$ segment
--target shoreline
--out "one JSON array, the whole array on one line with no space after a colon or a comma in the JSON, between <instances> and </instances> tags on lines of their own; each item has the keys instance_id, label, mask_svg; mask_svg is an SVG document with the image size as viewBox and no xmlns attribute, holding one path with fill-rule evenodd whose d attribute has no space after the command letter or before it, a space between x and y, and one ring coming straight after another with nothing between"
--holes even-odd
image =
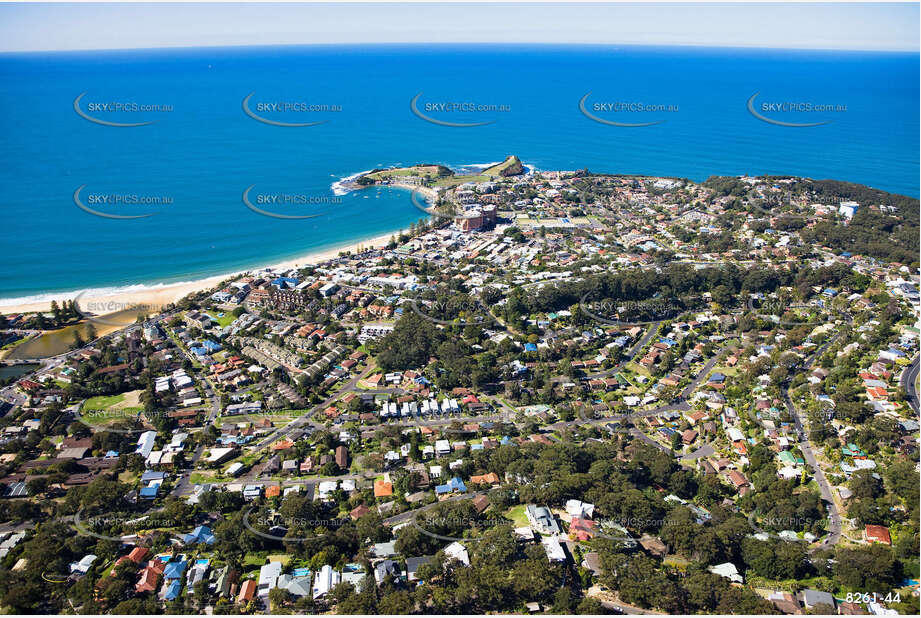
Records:
<instances>
[{"instance_id":1,"label":"shoreline","mask_svg":"<svg viewBox=\"0 0 921 618\"><path fill-rule=\"evenodd\" d=\"M32 300L28 297L20 298L0 299L0 313L4 315L50 311L50 302L79 299L79 306L110 307L112 311L86 312L96 317L133 307L148 307L159 312L164 307L190 294L215 288L223 281L249 272L267 269L288 269L314 265L336 257L343 251L355 252L359 248L381 248L388 244L392 236L399 233L401 228L383 234L356 241L351 241L326 249L315 251L272 264L260 265L189 281L171 283L131 284L122 287L102 288L45 293L32 295L45 298ZM440 191L428 187L393 181L388 185L357 185L354 180L370 172L366 170L342 178L332 183L331 188L334 195L342 195L376 186L387 186L411 191L416 190L430 202L435 202Z\"/></svg>"},{"instance_id":2,"label":"shoreline","mask_svg":"<svg viewBox=\"0 0 921 618\"><path fill-rule=\"evenodd\" d=\"M263 265L212 276L197 280L180 282L169 284L156 284L140 289L131 289L138 286L133 285L123 288L76 291L42 294L49 299L26 302L22 299L0 299L0 313L7 315L11 314L41 312L49 311L51 301L72 300L79 297L81 305L109 306L114 308L112 312L126 308L142 306L161 308L190 294L215 288L221 282L244 273L266 269L288 269L314 265L336 257L343 251L355 252L359 248L379 248L387 245L393 235L398 234L400 230L394 231L358 241L352 241L327 249L316 251L276 263Z\"/></svg>"},{"instance_id":3,"label":"shoreline","mask_svg":"<svg viewBox=\"0 0 921 618\"><path fill-rule=\"evenodd\" d=\"M342 191L338 195L370 188L375 187L395 188L404 189L410 191L417 191L429 200L435 200L440 192L438 188L434 188L391 180L387 185L381 184L359 185L354 182L354 179L369 172L363 172L346 178L334 183L334 191Z\"/></svg>"}]
</instances>

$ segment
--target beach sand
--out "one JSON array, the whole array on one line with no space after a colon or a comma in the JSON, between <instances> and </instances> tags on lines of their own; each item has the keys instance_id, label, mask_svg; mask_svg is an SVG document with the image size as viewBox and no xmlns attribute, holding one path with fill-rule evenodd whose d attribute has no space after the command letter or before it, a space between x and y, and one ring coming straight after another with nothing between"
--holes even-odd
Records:
<instances>
[{"instance_id":1,"label":"beach sand","mask_svg":"<svg viewBox=\"0 0 921 618\"><path fill-rule=\"evenodd\" d=\"M97 317L133 308L144 308L151 314L161 311L163 307L193 293L214 288L223 281L247 272L264 268L287 269L316 264L338 256L340 252L347 251L355 252L359 248L379 248L387 245L392 237L400 231L396 230L370 239L349 243L268 266L256 267L214 276L200 280L133 289L106 291L66 292L35 302L18 302L14 299L0 299L0 314L9 314L50 311L51 300L61 301L77 299L77 305L83 312ZM394 181L390 186L418 192L427 200L434 201L437 197L438 192L429 188ZM337 191L344 193L364 189L352 181L364 172L346 178L334 185Z\"/></svg>"},{"instance_id":2,"label":"beach sand","mask_svg":"<svg viewBox=\"0 0 921 618\"><path fill-rule=\"evenodd\" d=\"M150 309L151 313L192 293L215 288L220 282L245 272L259 270L261 268L251 268L233 273L219 275L195 281L164 285L146 289L94 293L90 292L84 293L78 292L62 293L54 298L59 304L63 300L71 300L80 295L76 305L86 312L99 316L126 308L142 306ZM313 265L337 257L342 250L354 252L360 247L366 249L386 246L393 235L400 232L395 232L313 253L262 268L287 269ZM0 298L0 314L10 314L44 311L50 311L50 299L32 303L6 304ZM97 308L110 308L111 311L97 310Z\"/></svg>"}]
</instances>

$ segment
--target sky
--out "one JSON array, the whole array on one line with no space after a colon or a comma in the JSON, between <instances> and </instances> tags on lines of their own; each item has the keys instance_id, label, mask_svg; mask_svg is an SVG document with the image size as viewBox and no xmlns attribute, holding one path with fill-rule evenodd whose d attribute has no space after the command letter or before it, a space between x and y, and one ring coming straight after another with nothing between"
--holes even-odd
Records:
<instances>
[{"instance_id":1,"label":"sky","mask_svg":"<svg viewBox=\"0 0 921 618\"><path fill-rule=\"evenodd\" d=\"M354 43L567 43L713 46L906 51L919 51L919 3L857 3L685 3L539 4L523 3L492 4L340 3L336 4L202 3L164 4L120 3L82 4L0 3L0 52L245 45L288 45Z\"/></svg>"}]
</instances>

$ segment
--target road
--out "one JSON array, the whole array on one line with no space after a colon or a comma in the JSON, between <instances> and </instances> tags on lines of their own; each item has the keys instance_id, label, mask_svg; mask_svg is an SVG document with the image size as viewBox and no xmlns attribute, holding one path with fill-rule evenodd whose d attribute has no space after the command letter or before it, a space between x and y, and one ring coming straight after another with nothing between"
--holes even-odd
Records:
<instances>
[{"instance_id":1,"label":"road","mask_svg":"<svg viewBox=\"0 0 921 618\"><path fill-rule=\"evenodd\" d=\"M645 411L631 413L616 417L608 417L587 421L588 424L596 425L629 420L634 420L654 416L667 411L687 411L691 409L687 399L701 384L724 355L728 348L724 347L717 351L697 373L690 383L683 389L676 400ZM587 423L582 419L570 421L562 421L548 426L556 430Z\"/></svg>"},{"instance_id":2,"label":"road","mask_svg":"<svg viewBox=\"0 0 921 618\"><path fill-rule=\"evenodd\" d=\"M621 602L614 602L598 599L596 598L604 608L623 614L636 615L662 615L665 613L644 609Z\"/></svg>"},{"instance_id":3,"label":"road","mask_svg":"<svg viewBox=\"0 0 921 618\"><path fill-rule=\"evenodd\" d=\"M189 491L190 487L190 475L206 449L205 445L199 444L193 454L189 461L188 470L180 476L170 495L180 496ZM203 427L207 427L212 424L220 412L220 401L214 391L210 379L204 382L204 391L211 404L211 410L203 423Z\"/></svg>"},{"instance_id":4,"label":"road","mask_svg":"<svg viewBox=\"0 0 921 618\"><path fill-rule=\"evenodd\" d=\"M663 405L643 412L632 413L616 418L595 419L587 422L582 419L557 423L550 426L554 430L585 424L598 425L621 420L632 420L656 415L664 411L675 410L686 411L691 409L686 399L703 381L726 352L726 348L720 348L697 373L694 378L681 392L681 400ZM337 392L288 425L274 432L255 445L256 451L265 448L288 435L298 427L308 424L318 429L326 427L312 419L312 415L353 389L356 383L377 369L373 365L354 377ZM384 427L391 425L403 427L444 425L453 423L480 422L503 419L504 415L474 416L422 419L408 419L380 425ZM326 480L338 480L372 478L377 474L369 471L359 475L346 475L279 482L284 487L303 485L311 493L319 482ZM227 481L212 482L213 485L225 485L231 483L260 483L252 471L243 477ZM187 476L183 476L171 494L178 496L185 495L192 491ZM630 351L632 356L646 345L658 329L657 323ZM669 450L636 428L630 433L641 440L662 450ZM397 523L412 517L415 511L409 511L391 518ZM448 499L457 500L472 497L477 494L462 494ZM199 457L204 447L199 447L195 454ZM219 408L215 408L211 416L216 416ZM505 404L498 400L504 410ZM617 368L608 371L613 373Z\"/></svg>"},{"instance_id":5,"label":"road","mask_svg":"<svg viewBox=\"0 0 921 618\"><path fill-rule=\"evenodd\" d=\"M794 406L785 386L782 390L783 401L794 420L795 425L804 437L799 443L800 448L803 453L805 462L812 468L814 477L819 487L821 496L829 511L829 535L816 547L811 550L825 549L835 545L840 541L842 534L842 527L840 515L830 486L815 456L808 438L804 430L801 419Z\"/></svg>"},{"instance_id":6,"label":"road","mask_svg":"<svg viewBox=\"0 0 921 618\"><path fill-rule=\"evenodd\" d=\"M681 399L686 400L693 392L707 377L712 370L725 354L728 348L725 347L718 350L707 362L685 389L681 393Z\"/></svg>"},{"instance_id":7,"label":"road","mask_svg":"<svg viewBox=\"0 0 921 618\"><path fill-rule=\"evenodd\" d=\"M649 609L645 609L625 603L619 599L617 592L605 589L596 584L589 589L586 593L587 597L592 598L599 602L602 606L619 614L640 615L662 615L665 613Z\"/></svg>"},{"instance_id":8,"label":"road","mask_svg":"<svg viewBox=\"0 0 921 618\"><path fill-rule=\"evenodd\" d=\"M217 395L213 383L208 375L202 372L202 384L205 397L211 404L211 410L208 414L203 423L203 427L211 426L220 413L221 409L220 399ZM206 449L205 445L199 444L189 460L188 471L180 475L178 480L170 495L180 496L189 491L190 487L189 477ZM179 350L182 351L191 362L195 362L190 352L180 345L176 339L173 339L174 343ZM161 328L169 328L162 326L161 324Z\"/></svg>"},{"instance_id":9,"label":"road","mask_svg":"<svg viewBox=\"0 0 921 618\"><path fill-rule=\"evenodd\" d=\"M802 438L799 442L800 449L803 453L805 462L812 468L814 477L820 489L820 494L828 509L829 534L820 544L809 551L815 551L832 547L842 539L842 521L831 487L825 476L823 471L815 456L813 448L801 418L789 395L788 385L784 384L781 388L782 399L793 420L798 433ZM806 373L827 348L841 335L838 333L816 349L806 360L802 368L802 372Z\"/></svg>"},{"instance_id":10,"label":"road","mask_svg":"<svg viewBox=\"0 0 921 618\"><path fill-rule=\"evenodd\" d=\"M683 459L695 460L712 456L716 454L716 451L712 445L713 444L706 444L701 446L691 453L684 456L683 455Z\"/></svg>"},{"instance_id":11,"label":"road","mask_svg":"<svg viewBox=\"0 0 921 618\"><path fill-rule=\"evenodd\" d=\"M379 476L380 472L367 471L357 474L350 474L302 479L295 477L288 480L279 480L259 479L254 477L225 480L213 480L206 483L216 487L220 487L232 484L261 485L261 486L278 485L283 488L294 487L302 487L307 493L308 498L313 499L313 492L318 484L325 481L361 480L374 478ZM174 490L171 495L191 495L192 489L190 484L186 483L183 493L179 494Z\"/></svg>"},{"instance_id":12,"label":"road","mask_svg":"<svg viewBox=\"0 0 921 618\"><path fill-rule=\"evenodd\" d=\"M919 401L917 387L917 383L919 372L919 360L921 360L921 355L916 355L909 366L904 369L901 376L900 385L906 394L908 404L914 410L916 414L919 413Z\"/></svg>"},{"instance_id":13,"label":"road","mask_svg":"<svg viewBox=\"0 0 921 618\"><path fill-rule=\"evenodd\" d=\"M641 339L628 350L626 354L626 359L620 362L614 367L604 371L593 374L587 375L587 379L599 379L606 378L622 370L627 363L632 361L636 356L649 342L657 334L661 322L655 322L649 326L648 330Z\"/></svg>"},{"instance_id":14,"label":"road","mask_svg":"<svg viewBox=\"0 0 921 618\"><path fill-rule=\"evenodd\" d=\"M329 406L338 399L354 389L358 381L365 378L376 369L376 365L371 364L365 371L355 375L336 392L332 394L304 414L298 417L284 427L280 428L255 445L256 450L260 450L290 435L296 430L306 425L310 425L314 430L325 429L325 426L314 420L313 415Z\"/></svg>"},{"instance_id":15,"label":"road","mask_svg":"<svg viewBox=\"0 0 921 618\"><path fill-rule=\"evenodd\" d=\"M709 374L710 372L722 358L729 347L723 347L714 354L697 373L694 378L681 392L677 400L645 411L631 413L616 417L608 417L590 420L579 419L571 421L562 421L549 426L554 430L566 429L579 425L602 425L614 422L633 421L639 419L657 415L667 411L691 411L691 406L687 403L687 399ZM671 447L662 444L634 426L627 431L631 436L664 452L671 452ZM709 452L715 452L711 445L707 444L700 447L693 455L706 457ZM679 452L675 455L681 466L690 469L690 465L681 461L683 457ZM656 327L651 332L656 332Z\"/></svg>"},{"instance_id":16,"label":"road","mask_svg":"<svg viewBox=\"0 0 921 618\"><path fill-rule=\"evenodd\" d=\"M416 509L411 510L383 519L383 523L392 526L412 520L418 514L435 507L445 502L453 502L468 499L473 499L481 495L486 495L487 492L477 492L462 494L456 494L437 502L425 505Z\"/></svg>"}]
</instances>

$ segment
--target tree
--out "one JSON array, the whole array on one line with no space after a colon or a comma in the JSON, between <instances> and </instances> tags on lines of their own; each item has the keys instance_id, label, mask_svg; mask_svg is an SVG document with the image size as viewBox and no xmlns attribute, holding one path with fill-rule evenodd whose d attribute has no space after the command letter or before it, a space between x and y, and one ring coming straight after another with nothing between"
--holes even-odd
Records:
<instances>
[{"instance_id":1,"label":"tree","mask_svg":"<svg viewBox=\"0 0 921 618\"><path fill-rule=\"evenodd\" d=\"M682 438L681 434L676 431L672 434L670 446L672 451L676 452L680 452L682 449Z\"/></svg>"},{"instance_id":2,"label":"tree","mask_svg":"<svg viewBox=\"0 0 921 618\"><path fill-rule=\"evenodd\" d=\"M27 481L27 489L30 496L35 496L43 493L46 491L48 484L48 479L45 477L34 477Z\"/></svg>"},{"instance_id":3,"label":"tree","mask_svg":"<svg viewBox=\"0 0 921 618\"><path fill-rule=\"evenodd\" d=\"M291 599L291 595L287 590L275 587L269 591L269 597L270 607L274 610L282 607L288 604Z\"/></svg>"},{"instance_id":4,"label":"tree","mask_svg":"<svg viewBox=\"0 0 921 618\"><path fill-rule=\"evenodd\" d=\"M377 605L377 613L381 615L387 615L408 614L412 612L414 605L411 595L405 590L397 590L382 596Z\"/></svg>"},{"instance_id":5,"label":"tree","mask_svg":"<svg viewBox=\"0 0 921 618\"><path fill-rule=\"evenodd\" d=\"M586 596L581 599L576 609L576 613L583 615L601 615L609 613L605 607L596 599Z\"/></svg>"},{"instance_id":6,"label":"tree","mask_svg":"<svg viewBox=\"0 0 921 618\"><path fill-rule=\"evenodd\" d=\"M435 328L433 323L421 317L414 311L406 311L396 324L393 331L376 342L376 348L381 350L377 356L378 365L385 371L403 370L424 366L440 341L440 337Z\"/></svg>"},{"instance_id":7,"label":"tree","mask_svg":"<svg viewBox=\"0 0 921 618\"><path fill-rule=\"evenodd\" d=\"M837 548L833 572L843 587L858 590L877 590L890 589L892 584L902 581L902 571L900 563L896 560L890 547L879 544L874 544L867 547L852 549Z\"/></svg>"},{"instance_id":8,"label":"tree","mask_svg":"<svg viewBox=\"0 0 921 618\"><path fill-rule=\"evenodd\" d=\"M576 604L576 599L574 599L572 592L568 587L560 587L554 596L554 601L550 611L554 614L558 615L563 614L572 614Z\"/></svg>"}]
</instances>

